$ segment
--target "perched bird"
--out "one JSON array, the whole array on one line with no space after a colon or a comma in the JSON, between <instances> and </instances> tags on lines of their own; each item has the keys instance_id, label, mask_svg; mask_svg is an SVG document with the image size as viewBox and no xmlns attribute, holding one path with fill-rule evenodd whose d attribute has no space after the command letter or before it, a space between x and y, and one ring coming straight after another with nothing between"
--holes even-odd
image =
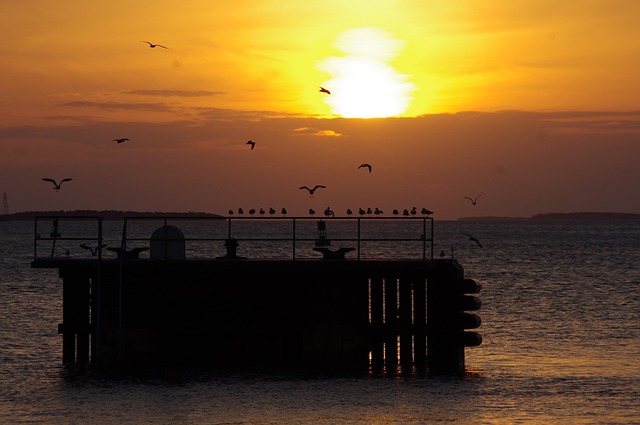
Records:
<instances>
[{"instance_id":1,"label":"perched bird","mask_svg":"<svg viewBox=\"0 0 640 425\"><path fill-rule=\"evenodd\" d=\"M392 213L393 213L393 215L397 217L399 215L399 211L396 209L394 209Z\"/></svg>"},{"instance_id":2,"label":"perched bird","mask_svg":"<svg viewBox=\"0 0 640 425\"><path fill-rule=\"evenodd\" d=\"M335 215L334 211L329 207L327 207L324 211L324 215L334 217Z\"/></svg>"},{"instance_id":3,"label":"perched bird","mask_svg":"<svg viewBox=\"0 0 640 425\"><path fill-rule=\"evenodd\" d=\"M260 208L259 213L261 216L265 214L266 213L264 209L262 208Z\"/></svg>"},{"instance_id":4,"label":"perched bird","mask_svg":"<svg viewBox=\"0 0 640 425\"><path fill-rule=\"evenodd\" d=\"M351 216L353 213L351 209L347 209L346 211L347 215Z\"/></svg>"},{"instance_id":5,"label":"perched bird","mask_svg":"<svg viewBox=\"0 0 640 425\"><path fill-rule=\"evenodd\" d=\"M60 181L60 183L57 183L54 179L48 178L42 178L43 181L47 181L52 182L54 186L53 189L56 189L54 190L59 191L61 188L62 183L67 182L65 181L70 181L73 179L69 178L65 178Z\"/></svg>"},{"instance_id":6,"label":"perched bird","mask_svg":"<svg viewBox=\"0 0 640 425\"><path fill-rule=\"evenodd\" d=\"M79 246L90 251L92 256L97 256L97 255L101 249L107 247L107 244L103 244L93 248L85 244L80 244Z\"/></svg>"},{"instance_id":7,"label":"perched bird","mask_svg":"<svg viewBox=\"0 0 640 425\"><path fill-rule=\"evenodd\" d=\"M371 215L373 212L371 208L369 207L366 212L368 216L372 216Z\"/></svg>"},{"instance_id":8,"label":"perched bird","mask_svg":"<svg viewBox=\"0 0 640 425\"><path fill-rule=\"evenodd\" d=\"M255 214L256 210L252 208L252 209L249 210L249 214L252 216Z\"/></svg>"},{"instance_id":9,"label":"perched bird","mask_svg":"<svg viewBox=\"0 0 640 425\"><path fill-rule=\"evenodd\" d=\"M416 207L413 207L410 212L412 216L415 216L417 214L417 210Z\"/></svg>"},{"instance_id":10,"label":"perched bird","mask_svg":"<svg viewBox=\"0 0 640 425\"><path fill-rule=\"evenodd\" d=\"M253 150L255 146L255 142L254 142L251 140L250 140L245 143L251 145L251 150Z\"/></svg>"},{"instance_id":11,"label":"perched bird","mask_svg":"<svg viewBox=\"0 0 640 425\"><path fill-rule=\"evenodd\" d=\"M283 207L281 210L281 214L284 216L288 215L287 214L287 212L286 208Z\"/></svg>"},{"instance_id":12,"label":"perched bird","mask_svg":"<svg viewBox=\"0 0 640 425\"><path fill-rule=\"evenodd\" d=\"M376 207L374 211L374 214L377 216L381 215L382 213L383 215L383 211Z\"/></svg>"},{"instance_id":13,"label":"perched bird","mask_svg":"<svg viewBox=\"0 0 640 425\"><path fill-rule=\"evenodd\" d=\"M230 216L234 214L233 210L229 209L228 211L228 215Z\"/></svg>"},{"instance_id":14,"label":"perched bird","mask_svg":"<svg viewBox=\"0 0 640 425\"><path fill-rule=\"evenodd\" d=\"M408 209L404 209L403 212L403 216L407 217L409 216L409 212Z\"/></svg>"},{"instance_id":15,"label":"perched bird","mask_svg":"<svg viewBox=\"0 0 640 425\"><path fill-rule=\"evenodd\" d=\"M314 215L315 214L315 210L313 209L309 209L308 211L310 215Z\"/></svg>"},{"instance_id":16,"label":"perched bird","mask_svg":"<svg viewBox=\"0 0 640 425\"><path fill-rule=\"evenodd\" d=\"M361 215L361 216L366 214L366 212L363 208L359 208L359 215Z\"/></svg>"},{"instance_id":17,"label":"perched bird","mask_svg":"<svg viewBox=\"0 0 640 425\"><path fill-rule=\"evenodd\" d=\"M425 208L422 208L421 210L421 214L429 216L429 215L433 214L433 211L431 211Z\"/></svg>"},{"instance_id":18,"label":"perched bird","mask_svg":"<svg viewBox=\"0 0 640 425\"><path fill-rule=\"evenodd\" d=\"M372 166L370 164L365 163L361 164L358 168L358 169L363 168L368 168L369 173L371 173L372 169Z\"/></svg>"},{"instance_id":19,"label":"perched bird","mask_svg":"<svg viewBox=\"0 0 640 425\"><path fill-rule=\"evenodd\" d=\"M276 212L275 209L271 207L270 209L269 207L269 212L270 216L274 217L272 216L274 216Z\"/></svg>"},{"instance_id":20,"label":"perched bird","mask_svg":"<svg viewBox=\"0 0 640 425\"><path fill-rule=\"evenodd\" d=\"M125 141L129 141L131 139L125 138L121 138L117 139L113 139L113 141L115 141L119 144L125 142Z\"/></svg>"},{"instance_id":21,"label":"perched bird","mask_svg":"<svg viewBox=\"0 0 640 425\"><path fill-rule=\"evenodd\" d=\"M168 49L168 47L158 44L154 44L148 41L140 41L148 44L150 48L160 47L166 49Z\"/></svg>"},{"instance_id":22,"label":"perched bird","mask_svg":"<svg viewBox=\"0 0 640 425\"><path fill-rule=\"evenodd\" d=\"M477 201L477 199L482 195L479 195L474 198L468 197L469 196L464 196L464 198L469 199L467 200L471 201L472 205L476 205Z\"/></svg>"},{"instance_id":23,"label":"perched bird","mask_svg":"<svg viewBox=\"0 0 640 425\"><path fill-rule=\"evenodd\" d=\"M328 90L322 87L321 86L319 92L326 93L326 94L330 94L332 93Z\"/></svg>"},{"instance_id":24,"label":"perched bird","mask_svg":"<svg viewBox=\"0 0 640 425\"><path fill-rule=\"evenodd\" d=\"M319 188L326 188L326 186L322 185L316 185L312 188L310 188L306 186L302 186L298 188L301 189L306 189L308 192L309 190L310 197L313 197L315 191Z\"/></svg>"},{"instance_id":25,"label":"perched bird","mask_svg":"<svg viewBox=\"0 0 640 425\"><path fill-rule=\"evenodd\" d=\"M483 248L481 244L478 239L471 235L466 233L461 233L469 237L469 241L470 240L474 242L481 248Z\"/></svg>"},{"instance_id":26,"label":"perched bird","mask_svg":"<svg viewBox=\"0 0 640 425\"><path fill-rule=\"evenodd\" d=\"M238 208L238 213L239 215L243 215L244 211L242 208Z\"/></svg>"}]
</instances>

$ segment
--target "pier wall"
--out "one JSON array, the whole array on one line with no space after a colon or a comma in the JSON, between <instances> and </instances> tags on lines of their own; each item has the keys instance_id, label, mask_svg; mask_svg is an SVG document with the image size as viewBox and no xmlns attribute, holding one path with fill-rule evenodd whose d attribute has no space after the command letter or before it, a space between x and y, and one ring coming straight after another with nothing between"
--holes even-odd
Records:
<instances>
[{"instance_id":1,"label":"pier wall","mask_svg":"<svg viewBox=\"0 0 640 425\"><path fill-rule=\"evenodd\" d=\"M400 260L358 261L336 260L285 261L263 260L43 260L34 261L33 267L58 267L63 281L63 323L58 327L63 335L63 362L68 363L92 363L98 365L201 365L206 367L256 369L277 367L361 372L408 366L444 371L461 371L465 369L464 348L482 342L479 334L463 330L478 327L480 321L464 320L464 310L476 310L481 306L475 294L465 301L465 292L479 292L479 286L464 277L462 268L457 262L449 260L424 261Z\"/></svg>"}]
</instances>

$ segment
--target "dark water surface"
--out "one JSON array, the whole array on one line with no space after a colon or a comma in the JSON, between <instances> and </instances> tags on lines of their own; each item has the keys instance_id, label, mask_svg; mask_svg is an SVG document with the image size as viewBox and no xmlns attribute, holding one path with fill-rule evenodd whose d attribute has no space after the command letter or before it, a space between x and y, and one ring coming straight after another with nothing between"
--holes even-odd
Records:
<instances>
[{"instance_id":1,"label":"dark water surface","mask_svg":"<svg viewBox=\"0 0 640 425\"><path fill-rule=\"evenodd\" d=\"M462 376L435 376L395 373L383 376L337 377L278 374L218 373L189 370L164 371L154 374L118 375L68 370L61 365L61 339L56 327L62 320L62 283L55 270L31 270L34 228L32 222L0 222L0 423L87 424L365 424L623 424L640 423L640 221L557 222L525 221L521 222L435 222L435 250L450 256L452 247L467 276L482 282L482 346L467 349L467 373ZM481 249L461 233L471 233L483 243Z\"/></svg>"}]
</instances>

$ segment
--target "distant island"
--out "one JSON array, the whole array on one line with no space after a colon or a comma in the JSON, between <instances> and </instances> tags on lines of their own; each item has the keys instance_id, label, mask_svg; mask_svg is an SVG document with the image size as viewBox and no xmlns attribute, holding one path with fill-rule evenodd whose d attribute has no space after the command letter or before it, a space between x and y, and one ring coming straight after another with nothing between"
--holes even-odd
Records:
<instances>
[{"instance_id":1,"label":"distant island","mask_svg":"<svg viewBox=\"0 0 640 425\"><path fill-rule=\"evenodd\" d=\"M473 217L464 217L457 219L460 221L507 221L530 220L640 220L640 214L630 213L604 212L572 212L568 213L546 213L536 214L530 217L505 217L495 216Z\"/></svg>"},{"instance_id":2,"label":"distant island","mask_svg":"<svg viewBox=\"0 0 640 425\"><path fill-rule=\"evenodd\" d=\"M33 220L38 216L73 217L81 216L100 217L106 220L120 220L126 217L150 217L173 218L177 217L196 218L224 218L218 214L199 212L150 212L128 211L106 210L73 210L71 211L31 211L0 215L0 221L29 221Z\"/></svg>"}]
</instances>

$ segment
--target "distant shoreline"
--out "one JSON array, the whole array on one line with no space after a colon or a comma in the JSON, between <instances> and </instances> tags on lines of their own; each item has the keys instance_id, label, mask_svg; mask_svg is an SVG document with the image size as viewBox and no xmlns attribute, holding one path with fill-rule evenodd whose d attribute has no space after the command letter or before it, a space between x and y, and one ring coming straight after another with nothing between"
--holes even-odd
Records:
<instances>
[{"instance_id":1,"label":"distant shoreline","mask_svg":"<svg viewBox=\"0 0 640 425\"><path fill-rule=\"evenodd\" d=\"M29 221L33 220L38 216L73 217L81 216L100 217L106 220L121 220L126 217L155 217L162 218L166 217L203 218L217 218L222 219L222 215L202 212L150 212L128 211L104 210L73 210L71 211L35 211L19 212L10 214L0 215L0 221Z\"/></svg>"},{"instance_id":2,"label":"distant shoreline","mask_svg":"<svg viewBox=\"0 0 640 425\"><path fill-rule=\"evenodd\" d=\"M640 220L640 214L630 213L604 212L571 212L569 213L546 213L538 214L528 217L506 217L494 216L472 217L462 217L457 220L459 221L526 221L533 220L537 221L542 220L617 220Z\"/></svg>"},{"instance_id":3,"label":"distant shoreline","mask_svg":"<svg viewBox=\"0 0 640 425\"><path fill-rule=\"evenodd\" d=\"M32 221L38 216L73 217L83 216L88 217L100 217L106 220L121 220L126 217L143 217L174 218L178 217L189 218L214 218L223 219L226 217L219 214L202 212L151 212L129 211L105 210L72 210L70 211L29 211L0 215L0 221ZM632 213L602 212L571 212L569 213L542 213L527 217L499 216L482 216L460 217L456 221L520 221L561 220L640 220L640 214Z\"/></svg>"}]
</instances>

